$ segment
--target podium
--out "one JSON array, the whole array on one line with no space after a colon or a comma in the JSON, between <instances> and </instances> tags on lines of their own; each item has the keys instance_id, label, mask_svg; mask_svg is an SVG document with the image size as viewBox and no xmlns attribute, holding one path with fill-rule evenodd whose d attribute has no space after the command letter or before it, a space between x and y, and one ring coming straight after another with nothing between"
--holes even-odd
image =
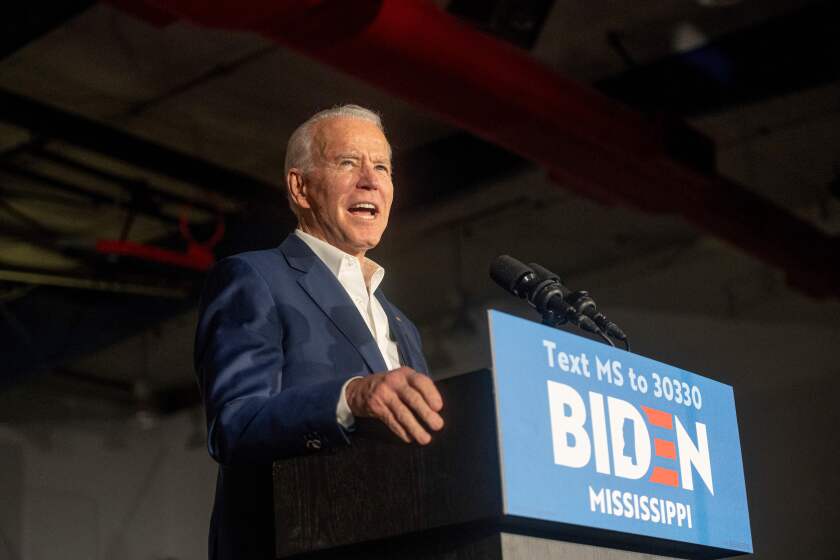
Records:
<instances>
[{"instance_id":1,"label":"podium","mask_svg":"<svg viewBox=\"0 0 840 560\"><path fill-rule=\"evenodd\" d=\"M358 419L351 445L274 463L273 470L277 558L453 559L585 559L718 558L752 551L732 388L676 368L492 310L490 316L493 368L437 381L444 403L445 426L427 447L402 443L377 421ZM643 378L648 385L645 393L638 385ZM680 390L680 403L676 403L674 386ZM662 389L666 378L672 390Z\"/></svg>"}]
</instances>

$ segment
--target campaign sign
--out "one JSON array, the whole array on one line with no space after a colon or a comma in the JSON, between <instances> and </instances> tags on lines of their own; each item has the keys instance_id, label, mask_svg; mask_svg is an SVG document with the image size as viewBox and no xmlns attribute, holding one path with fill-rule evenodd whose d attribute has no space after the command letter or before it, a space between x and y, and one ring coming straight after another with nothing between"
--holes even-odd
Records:
<instances>
[{"instance_id":1,"label":"campaign sign","mask_svg":"<svg viewBox=\"0 0 840 560\"><path fill-rule=\"evenodd\" d=\"M739 552L753 552L733 390L728 385L607 345L495 311L489 311L503 483L504 511L506 515L607 530Z\"/></svg>"}]
</instances>

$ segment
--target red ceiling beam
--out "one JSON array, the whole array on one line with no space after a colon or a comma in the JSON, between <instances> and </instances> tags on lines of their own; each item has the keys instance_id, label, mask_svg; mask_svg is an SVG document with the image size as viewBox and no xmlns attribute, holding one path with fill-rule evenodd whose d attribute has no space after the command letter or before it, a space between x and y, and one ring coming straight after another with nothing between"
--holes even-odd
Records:
<instances>
[{"instance_id":1,"label":"red ceiling beam","mask_svg":"<svg viewBox=\"0 0 840 560\"><path fill-rule=\"evenodd\" d=\"M697 173L666 156L661 127L599 93L550 70L519 49L470 28L426 0L244 0L237 1L147 0L148 4L178 16L211 27L253 31L378 86L435 113L450 122L547 168L561 184L598 200L624 204L649 211L677 213L703 229L786 271L791 282L814 296L840 296L840 273L836 265L839 243L810 224L731 181Z\"/></svg>"}]
</instances>

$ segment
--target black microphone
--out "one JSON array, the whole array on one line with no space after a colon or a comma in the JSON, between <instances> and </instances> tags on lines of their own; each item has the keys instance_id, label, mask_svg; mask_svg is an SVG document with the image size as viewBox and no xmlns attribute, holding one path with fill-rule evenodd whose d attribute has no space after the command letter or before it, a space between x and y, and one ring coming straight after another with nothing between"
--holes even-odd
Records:
<instances>
[{"instance_id":1,"label":"black microphone","mask_svg":"<svg viewBox=\"0 0 840 560\"><path fill-rule=\"evenodd\" d=\"M607 335L622 341L627 341L627 335L614 323L608 320L604 314L597 311L597 307L594 301L586 291L579 291L572 293L564 286L559 276L547 269L536 263L529 263L530 268L536 273L538 279L555 281L558 285L560 290L564 292L566 301L578 312L592 319L599 328Z\"/></svg>"},{"instance_id":2,"label":"black microphone","mask_svg":"<svg viewBox=\"0 0 840 560\"><path fill-rule=\"evenodd\" d=\"M491 264L489 272L491 278L499 285L503 288L516 296L530 300L530 296L540 282L537 277L534 271L516 259L508 255L499 255Z\"/></svg>"},{"instance_id":3,"label":"black microphone","mask_svg":"<svg viewBox=\"0 0 840 560\"><path fill-rule=\"evenodd\" d=\"M541 277L533 269L514 258L507 255L501 255L492 262L490 268L490 276L495 282L508 291L519 297L525 299L541 313L545 322L554 326L568 321L587 331L598 334L600 331L596 323L588 316L579 312L565 301L564 287L558 282L550 278Z\"/></svg>"}]
</instances>

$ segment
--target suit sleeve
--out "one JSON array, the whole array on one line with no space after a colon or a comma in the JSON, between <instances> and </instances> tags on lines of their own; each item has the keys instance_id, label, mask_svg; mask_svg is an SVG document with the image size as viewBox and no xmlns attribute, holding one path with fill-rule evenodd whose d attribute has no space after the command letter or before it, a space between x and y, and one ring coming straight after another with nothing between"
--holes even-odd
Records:
<instances>
[{"instance_id":1,"label":"suit sleeve","mask_svg":"<svg viewBox=\"0 0 840 560\"><path fill-rule=\"evenodd\" d=\"M431 372L424 355L422 348L422 339L419 331L412 321L407 321L412 331L413 338L416 345L416 349L417 371L425 374L431 377Z\"/></svg>"},{"instance_id":2,"label":"suit sleeve","mask_svg":"<svg viewBox=\"0 0 840 560\"><path fill-rule=\"evenodd\" d=\"M206 410L209 452L214 459L225 465L260 464L345 442L347 438L336 419L336 407L345 378L283 389L284 354L282 345L283 333L276 305L266 282L250 264L239 258L233 257L221 261L210 274L202 297L195 347L195 366Z\"/></svg>"}]
</instances>

